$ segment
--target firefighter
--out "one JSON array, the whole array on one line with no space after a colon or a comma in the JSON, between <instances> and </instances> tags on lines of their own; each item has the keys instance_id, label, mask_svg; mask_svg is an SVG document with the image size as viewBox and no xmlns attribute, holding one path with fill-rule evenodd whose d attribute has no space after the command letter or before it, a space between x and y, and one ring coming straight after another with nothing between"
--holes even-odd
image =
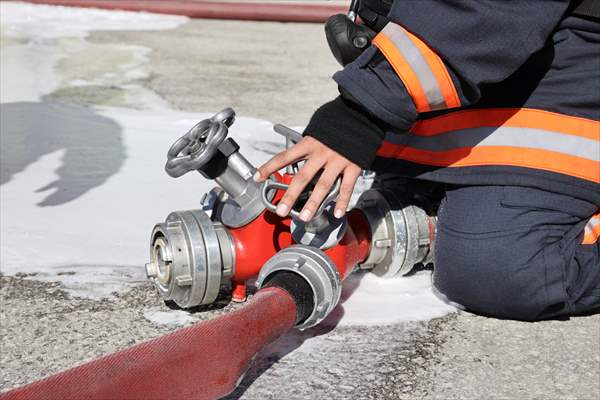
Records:
<instances>
[{"instance_id":1,"label":"firefighter","mask_svg":"<svg viewBox=\"0 0 600 400\"><path fill-rule=\"evenodd\" d=\"M300 217L308 221L338 176L342 178L341 193L337 201L335 216L343 217L354 185L362 169L396 173L409 178L444 183L446 191L439 209L433 281L435 288L449 299L475 312L492 316L524 320L535 320L593 312L600 307L600 72L600 0L522 0L514 3L495 0L421 0L392 2L387 15L380 13L375 22L383 27L376 35L362 29L346 29L351 34L361 34L373 42L334 77L341 95L318 109L311 118L300 143L272 158L258 170L255 178L259 181L292 162L306 160L278 206L278 214L286 215L307 183L321 171L319 180Z\"/></svg>"}]
</instances>

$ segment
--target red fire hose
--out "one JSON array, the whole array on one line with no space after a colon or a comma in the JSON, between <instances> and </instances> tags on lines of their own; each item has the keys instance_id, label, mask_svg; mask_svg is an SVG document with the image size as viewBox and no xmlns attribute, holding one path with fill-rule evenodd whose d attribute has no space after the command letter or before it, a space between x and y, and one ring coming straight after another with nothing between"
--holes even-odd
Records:
<instances>
[{"instance_id":1,"label":"red fire hose","mask_svg":"<svg viewBox=\"0 0 600 400\"><path fill-rule=\"evenodd\" d=\"M252 359L261 348L289 330L294 325L296 317L296 306L291 296L284 290L277 288L267 288L259 291L247 305L227 315L186 328L71 369L37 382L0 394L0 400L17 400L146 399L217 399L233 391L250 364Z\"/></svg>"},{"instance_id":2,"label":"red fire hose","mask_svg":"<svg viewBox=\"0 0 600 400\"><path fill-rule=\"evenodd\" d=\"M314 220L320 230L309 230L309 223L300 228L293 228L289 217L279 217L272 211L295 175L287 173L260 186L260 205L250 219L228 225L216 223L202 210L174 212L167 217L166 224L157 224L152 232L151 261L145 270L165 300L174 300L180 307L189 307L214 300L212 282L221 283L225 277L234 283L234 296L245 297L244 283L248 278L257 277L256 286L260 289L249 304L229 314L132 347L0 395L0 400L41 399L86 399L93 400L116 399L216 399L233 391L257 353L266 345L293 327L304 329L320 323L339 302L342 282L356 265L365 261L371 252L372 230L368 215L360 208L352 209L344 220L335 220L324 209ZM225 189L235 193L233 185L248 165L235 141L222 137L218 151L212 154L212 170L204 170L195 165L169 163L178 157L169 158L166 170L173 176L179 176L194 169L210 176ZM226 109L212 118L201 122L223 134L236 116L232 109ZM227 202L218 203L214 199L213 216L225 220ZM175 143L174 155L182 152L181 139ZM182 139L184 148L193 143L186 134ZM192 246L194 250L191 262L187 249ZM255 207L255 203L247 202L247 207ZM180 287L189 288L182 295ZM196 296L193 303L189 302L191 296ZM338 194L335 188L330 196ZM214 144L214 138L206 141Z\"/></svg>"},{"instance_id":3,"label":"red fire hose","mask_svg":"<svg viewBox=\"0 0 600 400\"><path fill-rule=\"evenodd\" d=\"M256 354L266 345L292 328L298 321L299 316L308 310L302 300L302 291L295 293L280 288L267 285L259 291L247 305L231 313L135 346L5 393L0 394L0 400L65 400L88 399L92 400L125 399L217 399L233 391L241 379ZM367 220L359 210L353 210L348 215L349 224L346 233L337 246L325 252L333 260L342 280L349 275L355 265L367 257L371 239ZM277 230L277 225L259 219L257 224ZM308 283L304 283L306 289L312 292ZM288 238L285 234L283 241L287 243ZM295 278L305 282L299 275ZM251 249L246 249L247 254L251 254Z\"/></svg>"},{"instance_id":4,"label":"red fire hose","mask_svg":"<svg viewBox=\"0 0 600 400\"><path fill-rule=\"evenodd\" d=\"M307 3L301 4L293 4L254 2L234 2L191 0L58 0L24 0L30 3L34 3L78 7L87 7L133 11L140 11L187 16L193 18L224 19L266 21L295 22L324 22L329 17L335 14L347 12L347 7L338 5L314 4Z\"/></svg>"}]
</instances>

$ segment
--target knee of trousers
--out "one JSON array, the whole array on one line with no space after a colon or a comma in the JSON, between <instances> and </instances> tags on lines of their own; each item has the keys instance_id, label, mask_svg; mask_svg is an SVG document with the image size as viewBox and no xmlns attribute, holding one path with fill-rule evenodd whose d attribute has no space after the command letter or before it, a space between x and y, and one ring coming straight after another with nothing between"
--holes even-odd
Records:
<instances>
[{"instance_id":1,"label":"knee of trousers","mask_svg":"<svg viewBox=\"0 0 600 400\"><path fill-rule=\"evenodd\" d=\"M546 291L543 265L529 255L521 254L519 249L509 239L495 238L462 237L442 231L438 232L435 250L435 263L433 281L435 288L449 300L462 306L470 311L489 316L531 321L538 320L545 306Z\"/></svg>"}]
</instances>

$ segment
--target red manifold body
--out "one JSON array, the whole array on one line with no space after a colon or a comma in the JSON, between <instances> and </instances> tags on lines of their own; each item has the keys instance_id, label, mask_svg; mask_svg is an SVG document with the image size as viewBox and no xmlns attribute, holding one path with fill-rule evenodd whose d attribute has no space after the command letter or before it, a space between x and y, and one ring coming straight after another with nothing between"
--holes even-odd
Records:
<instances>
[{"instance_id":1,"label":"red manifold body","mask_svg":"<svg viewBox=\"0 0 600 400\"><path fill-rule=\"evenodd\" d=\"M235 263L234 274L231 279L233 291L232 296L233 301L244 301L246 297L246 281L256 278L263 265L274 255L281 250L294 244L291 232L291 217L282 218L266 209L261 215L249 224L240 228L232 229L229 232L233 239L235 251ZM370 230L368 221L360 210L352 210L347 214L348 224L345 234L338 244L325 252L334 262L342 279L346 278L352 271L355 266L367 258L370 246ZM294 175L284 174L280 180L285 183L290 183ZM273 201L278 202L283 195L282 191L278 191Z\"/></svg>"}]
</instances>

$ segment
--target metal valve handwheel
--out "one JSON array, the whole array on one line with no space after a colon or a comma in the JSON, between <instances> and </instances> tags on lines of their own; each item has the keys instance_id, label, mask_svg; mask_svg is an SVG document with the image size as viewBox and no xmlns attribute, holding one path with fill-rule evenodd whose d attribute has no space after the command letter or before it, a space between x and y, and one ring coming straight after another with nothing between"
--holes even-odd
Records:
<instances>
[{"instance_id":1,"label":"metal valve handwheel","mask_svg":"<svg viewBox=\"0 0 600 400\"><path fill-rule=\"evenodd\" d=\"M173 177L179 177L190 171L201 169L211 160L218 148L227 136L229 127L235 122L235 114L234 110L230 108L226 108L212 117L201 121L180 138L172 145L167 154L167 162L164 168L168 174Z\"/></svg>"}]
</instances>

